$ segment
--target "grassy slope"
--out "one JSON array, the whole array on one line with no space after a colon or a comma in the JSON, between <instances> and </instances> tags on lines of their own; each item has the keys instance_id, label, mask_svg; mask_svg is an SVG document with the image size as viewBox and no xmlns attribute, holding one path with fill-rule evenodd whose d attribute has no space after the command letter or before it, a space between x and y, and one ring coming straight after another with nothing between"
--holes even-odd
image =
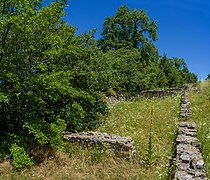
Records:
<instances>
[{"instance_id":1,"label":"grassy slope","mask_svg":"<svg viewBox=\"0 0 210 180\"><path fill-rule=\"evenodd\" d=\"M173 155L174 140L176 136L179 107L179 97L172 98L168 98L160 100L157 100L153 103L151 99L139 99L134 102L127 102L118 104L111 108L110 116L103 121L105 122L98 130L100 131L123 136L130 136L135 142L138 154L138 159L130 160L121 159L111 155L107 155L104 151L99 153L92 149L85 150L83 149L79 149L69 157L65 154L59 153L51 160L46 161L42 164L29 170L14 174L7 164L7 174L4 178L8 177L8 180L12 175L18 179L26 177L27 178L33 176L39 179L108 179L149 179L153 180L165 177L169 171L170 160ZM147 153L149 136L149 132L151 116L151 109L154 103L154 110L152 129L152 144L154 147L152 153L151 165L148 167L147 158Z\"/></svg>"},{"instance_id":2,"label":"grassy slope","mask_svg":"<svg viewBox=\"0 0 210 180\"><path fill-rule=\"evenodd\" d=\"M178 118L179 108L179 97L172 98L168 98L160 100L155 100L154 105L154 110L152 128L152 134L153 154L153 164L148 168L147 161L149 135L149 131L151 123L151 111L153 103L151 99L140 99L135 102L128 102L117 105L111 110L111 114L104 125L100 129L101 131L105 131L109 133L119 134L123 136L130 136L134 141L138 152L141 157L144 161L138 164L139 171L135 175L136 177L140 177L139 174L144 179L157 179L167 177L170 160L173 156L174 140L176 136ZM127 172L129 178L133 176L132 172Z\"/></svg>"},{"instance_id":3,"label":"grassy slope","mask_svg":"<svg viewBox=\"0 0 210 180\"><path fill-rule=\"evenodd\" d=\"M202 83L200 88L201 92L199 93L192 93L190 94L191 106L193 114L192 118L190 119L195 122L196 122L198 130L198 137L201 143L201 149L203 157L204 157L206 170L207 172L208 178L210 178L210 81L206 81Z\"/></svg>"},{"instance_id":4,"label":"grassy slope","mask_svg":"<svg viewBox=\"0 0 210 180\"><path fill-rule=\"evenodd\" d=\"M7 163L0 165L0 172L4 175L0 175L0 179L32 179L33 176L36 179L71 179L76 180L85 179L115 179L149 179L153 180L160 179L170 179L168 175L170 174L171 168L169 168L171 159L173 157L174 149L174 141L176 136L179 111L179 103L180 97L171 97L163 99L154 102L150 99L141 98L133 102L129 102L121 103L111 107L111 112L109 117L105 119L103 124L98 130L100 131L123 136L130 136L135 142L138 155L138 159L125 160L116 157L103 151L99 152L93 149L82 149L75 146L75 153L70 155L59 152L56 152L55 155L38 166L35 166L28 170L25 170L19 173L13 171L10 165ZM193 112L193 117L190 119L198 124L198 134L202 144L202 150L205 160L207 170L209 175L209 169L210 129L209 123L210 113L210 100L209 102L210 92L205 89L210 86L206 82L202 84L202 91L200 94L190 93L191 105ZM149 133L149 129L151 124L151 110L154 103L154 108L152 130L152 141L153 149L151 165L149 166L147 161Z\"/></svg>"}]
</instances>

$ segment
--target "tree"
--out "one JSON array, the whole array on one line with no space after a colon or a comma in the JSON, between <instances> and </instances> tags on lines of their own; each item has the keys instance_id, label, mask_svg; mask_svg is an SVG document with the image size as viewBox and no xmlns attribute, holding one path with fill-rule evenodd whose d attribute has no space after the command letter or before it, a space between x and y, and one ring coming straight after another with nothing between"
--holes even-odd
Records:
<instances>
[{"instance_id":1,"label":"tree","mask_svg":"<svg viewBox=\"0 0 210 180\"><path fill-rule=\"evenodd\" d=\"M77 38L74 34L75 29L65 23L61 18L64 14L63 8L66 2L62 0L53 1L47 6L42 7L41 0L23 0L19 1L13 0L9 1L5 0L0 2L0 101L0 150L1 148L0 157L5 156L5 153L12 154L15 161L15 149L23 149L18 147L22 147L28 150L35 144L46 145L61 149L66 148L63 138L63 131L66 129L73 131L78 131L95 128L99 122L99 115L107 113L107 106L98 92L90 87L80 87L80 84L75 83L79 75L87 85L86 79L73 69L80 69L79 58L80 48ZM27 161L26 165L31 163ZM26 155L25 159L29 160Z\"/></svg>"},{"instance_id":2,"label":"tree","mask_svg":"<svg viewBox=\"0 0 210 180\"><path fill-rule=\"evenodd\" d=\"M210 74L208 74L206 80L210 80Z\"/></svg>"},{"instance_id":3,"label":"tree","mask_svg":"<svg viewBox=\"0 0 210 180\"><path fill-rule=\"evenodd\" d=\"M193 83L197 82L197 78L195 74L191 73L190 73L184 60L185 59L175 58L169 58L165 55L159 59L159 64L160 68L164 74L167 78L167 86L169 87L173 87L183 85L186 83Z\"/></svg>"},{"instance_id":4,"label":"tree","mask_svg":"<svg viewBox=\"0 0 210 180\"><path fill-rule=\"evenodd\" d=\"M126 48L135 48L140 49L144 44L149 43L151 44L153 41L157 40L157 23L154 21L150 22L149 18L144 10L139 10L135 9L131 12L128 7L125 5L119 8L115 16L111 16L106 19L103 26L102 38L99 41L99 45L103 51L111 50L115 50L123 47Z\"/></svg>"}]
</instances>

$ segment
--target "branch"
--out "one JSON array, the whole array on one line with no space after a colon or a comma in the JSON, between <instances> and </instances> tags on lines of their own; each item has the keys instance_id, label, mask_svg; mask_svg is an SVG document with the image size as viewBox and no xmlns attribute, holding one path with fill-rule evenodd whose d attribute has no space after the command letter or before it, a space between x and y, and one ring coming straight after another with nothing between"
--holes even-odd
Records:
<instances>
[{"instance_id":1,"label":"branch","mask_svg":"<svg viewBox=\"0 0 210 180\"><path fill-rule=\"evenodd\" d=\"M5 53L11 44L13 45L16 38L17 40L17 38L20 34L22 31L20 30L16 35L8 44L0 55L0 64L2 62L4 54L5 54L4 51Z\"/></svg>"},{"instance_id":2,"label":"branch","mask_svg":"<svg viewBox=\"0 0 210 180\"><path fill-rule=\"evenodd\" d=\"M9 23L7 27L6 32L2 33L4 34L3 37L2 42L1 40L2 46L4 49L5 42L10 29L12 25L12 23Z\"/></svg>"}]
</instances>

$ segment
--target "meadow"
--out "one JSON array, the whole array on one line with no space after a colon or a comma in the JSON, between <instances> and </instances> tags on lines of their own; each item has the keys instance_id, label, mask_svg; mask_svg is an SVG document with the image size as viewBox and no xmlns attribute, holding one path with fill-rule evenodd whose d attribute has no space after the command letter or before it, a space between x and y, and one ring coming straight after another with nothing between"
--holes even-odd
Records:
<instances>
[{"instance_id":1,"label":"meadow","mask_svg":"<svg viewBox=\"0 0 210 180\"><path fill-rule=\"evenodd\" d=\"M73 146L73 152L69 154L61 153L63 152L49 150L48 154L43 162L38 165L32 167L18 172L13 169L9 162L5 162L0 165L0 179L46 179L50 180L57 179L63 180L78 179L92 180L96 179L113 180L111 179L140 180L173 179L173 174L175 167L175 142L178 126L178 122L182 120L179 118L180 102L180 95L176 96L157 99L139 97L132 101L124 102L111 106L109 116L102 118L102 125L96 130L98 131L130 137L134 140L136 146L137 154L134 158L125 159L115 155L112 151L98 150L90 147L86 148L82 148L77 146ZM198 130L198 137L201 142L201 149L205 161L205 165L208 176L210 172L210 125L209 121L210 113L210 82L206 81L200 85L200 93L194 92L190 92L191 107L194 115L188 120L196 122Z\"/></svg>"}]
</instances>

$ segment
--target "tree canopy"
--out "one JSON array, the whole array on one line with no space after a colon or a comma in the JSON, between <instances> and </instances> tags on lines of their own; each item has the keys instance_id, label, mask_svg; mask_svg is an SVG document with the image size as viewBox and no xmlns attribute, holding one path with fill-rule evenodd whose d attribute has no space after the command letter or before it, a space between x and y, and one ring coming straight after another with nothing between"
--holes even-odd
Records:
<instances>
[{"instance_id":1,"label":"tree canopy","mask_svg":"<svg viewBox=\"0 0 210 180\"><path fill-rule=\"evenodd\" d=\"M144 10L139 10L135 9L132 11L125 5L120 7L117 11L115 16L111 16L106 19L103 25L103 28L102 37L99 41L99 44L104 51L111 50L116 50L123 47L130 48L142 48L145 44L154 42L154 41L158 39L157 30L157 25L156 21L152 21L150 22L149 18Z\"/></svg>"}]
</instances>

